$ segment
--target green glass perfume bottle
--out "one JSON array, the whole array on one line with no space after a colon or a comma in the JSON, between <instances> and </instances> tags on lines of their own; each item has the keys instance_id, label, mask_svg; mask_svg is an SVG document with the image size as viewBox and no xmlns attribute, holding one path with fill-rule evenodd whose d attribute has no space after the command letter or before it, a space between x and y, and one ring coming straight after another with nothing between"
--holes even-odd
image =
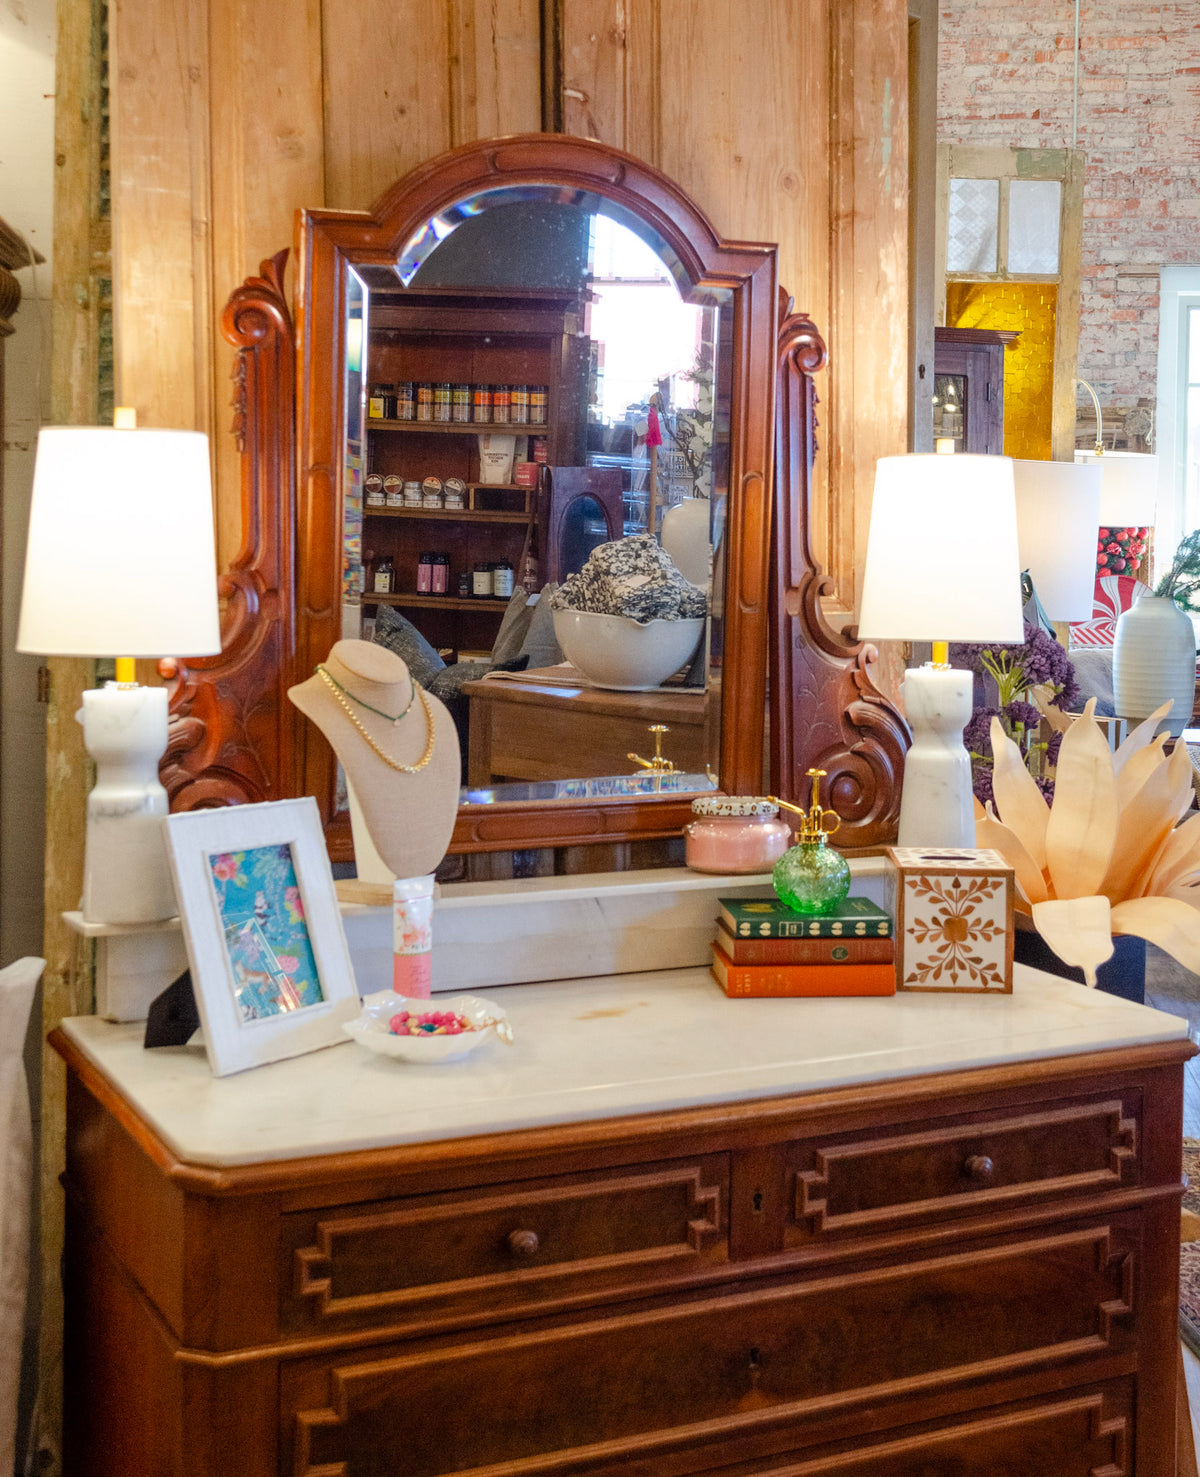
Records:
<instances>
[{"instance_id":1,"label":"green glass perfume bottle","mask_svg":"<svg viewBox=\"0 0 1200 1477\"><path fill-rule=\"evenodd\" d=\"M831 913L847 894L850 886L850 869L845 859L827 844L828 837L840 827L840 818L834 811L821 808L819 797L819 782L827 771L810 767L806 774L812 781L812 801L808 811L782 801L777 803L801 817L798 843L790 848L777 862L773 870L773 887L785 906L805 916Z\"/></svg>"}]
</instances>

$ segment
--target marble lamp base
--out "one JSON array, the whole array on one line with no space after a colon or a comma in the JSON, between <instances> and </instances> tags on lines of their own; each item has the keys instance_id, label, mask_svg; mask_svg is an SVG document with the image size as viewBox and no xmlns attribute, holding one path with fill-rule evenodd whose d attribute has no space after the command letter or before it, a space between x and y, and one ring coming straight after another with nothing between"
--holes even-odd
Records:
<instances>
[{"instance_id":1,"label":"marble lamp base","mask_svg":"<svg viewBox=\"0 0 1200 1477\"><path fill-rule=\"evenodd\" d=\"M898 844L903 847L971 848L976 844L971 764L961 736L973 710L973 673L964 670L926 665L906 671L903 692L906 717L913 734L913 743L906 756L899 821Z\"/></svg>"},{"instance_id":2,"label":"marble lamp base","mask_svg":"<svg viewBox=\"0 0 1200 1477\"><path fill-rule=\"evenodd\" d=\"M108 682L104 688L85 691L78 718L83 727L85 745L97 768L97 780L88 798L82 915L87 923L140 924L171 918L177 908L163 834L169 799L158 777L158 763L167 746L167 690Z\"/></svg>"}]
</instances>

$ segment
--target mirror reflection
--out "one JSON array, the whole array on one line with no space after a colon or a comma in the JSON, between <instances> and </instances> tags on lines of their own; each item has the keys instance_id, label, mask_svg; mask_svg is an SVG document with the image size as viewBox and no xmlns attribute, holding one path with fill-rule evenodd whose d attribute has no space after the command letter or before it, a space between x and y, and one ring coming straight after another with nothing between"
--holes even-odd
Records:
<instances>
[{"instance_id":1,"label":"mirror reflection","mask_svg":"<svg viewBox=\"0 0 1200 1477\"><path fill-rule=\"evenodd\" d=\"M388 644L452 711L463 749L463 803L713 789L720 750L721 625L733 323L729 290L692 287L670 249L646 225L599 197L547 186L522 186L473 195L425 223L391 268L362 268L347 291L345 507L342 634Z\"/></svg>"}]
</instances>

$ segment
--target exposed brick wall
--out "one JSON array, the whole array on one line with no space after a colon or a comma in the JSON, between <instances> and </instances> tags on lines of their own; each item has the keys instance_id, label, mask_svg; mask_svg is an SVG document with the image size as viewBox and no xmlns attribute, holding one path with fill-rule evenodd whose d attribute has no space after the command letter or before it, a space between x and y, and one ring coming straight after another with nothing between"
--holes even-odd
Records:
<instances>
[{"instance_id":1,"label":"exposed brick wall","mask_svg":"<svg viewBox=\"0 0 1200 1477\"><path fill-rule=\"evenodd\" d=\"M1160 265L1200 263L1200 0L1155 5L1133 0L1098 0L1080 6L1078 145L1087 155L1082 244L1082 288L1079 374L1096 387L1103 405L1128 405L1155 397ZM1072 131L1074 5L1067 0L943 0L939 24L939 139L946 142L1040 148L1070 147Z\"/></svg>"}]
</instances>

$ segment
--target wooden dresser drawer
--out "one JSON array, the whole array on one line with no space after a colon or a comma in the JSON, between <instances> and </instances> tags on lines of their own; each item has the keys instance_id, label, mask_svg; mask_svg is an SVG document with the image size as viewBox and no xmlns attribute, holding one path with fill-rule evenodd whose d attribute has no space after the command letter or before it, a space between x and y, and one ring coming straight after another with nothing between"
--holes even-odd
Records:
<instances>
[{"instance_id":1,"label":"wooden dresser drawer","mask_svg":"<svg viewBox=\"0 0 1200 1477\"><path fill-rule=\"evenodd\" d=\"M955 1115L951 1118L803 1140L787 1146L790 1222L785 1233L788 1246L833 1233L863 1233L895 1223L972 1211L1009 1202L1125 1188L1140 1184L1140 1092L1128 1092L1035 1104L1023 1108Z\"/></svg>"},{"instance_id":2,"label":"wooden dresser drawer","mask_svg":"<svg viewBox=\"0 0 1200 1477\"><path fill-rule=\"evenodd\" d=\"M286 1363L280 1370L281 1428L290 1444L281 1468L300 1477L344 1471L357 1477L430 1477L479 1470L558 1477L640 1459L639 1473L655 1470L654 1461L701 1444L716 1449L757 1434L993 1378L1039 1373L1064 1362L1128 1353L1133 1347L1136 1224L1121 1230L1115 1224L964 1249L952 1255L803 1281L782 1279L753 1290L585 1321L415 1351L404 1344Z\"/></svg>"},{"instance_id":3,"label":"wooden dresser drawer","mask_svg":"<svg viewBox=\"0 0 1200 1477\"><path fill-rule=\"evenodd\" d=\"M891 1434L885 1439L844 1442L768 1460L710 1470L713 1477L846 1477L1098 1477L1126 1477L1131 1470L1134 1445L1134 1404L1131 1380L1123 1380L1025 1403L987 1409L974 1416Z\"/></svg>"},{"instance_id":4,"label":"wooden dresser drawer","mask_svg":"<svg viewBox=\"0 0 1200 1477\"><path fill-rule=\"evenodd\" d=\"M281 1321L285 1334L307 1329L491 1321L624 1287L637 1293L677 1284L700 1267L727 1261L729 1156L714 1154L697 1158L493 1186L484 1192L413 1197L290 1214L283 1219L284 1293Z\"/></svg>"}]
</instances>

